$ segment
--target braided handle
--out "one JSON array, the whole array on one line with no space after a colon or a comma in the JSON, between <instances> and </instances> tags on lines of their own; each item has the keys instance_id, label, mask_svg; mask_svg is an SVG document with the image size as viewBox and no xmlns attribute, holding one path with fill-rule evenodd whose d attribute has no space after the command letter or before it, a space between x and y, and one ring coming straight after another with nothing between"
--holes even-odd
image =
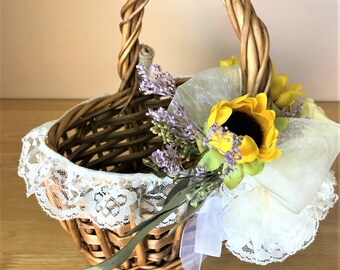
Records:
<instances>
[{"instance_id":1,"label":"braided handle","mask_svg":"<svg viewBox=\"0 0 340 270\"><path fill-rule=\"evenodd\" d=\"M221 0L227 11L235 32L240 41L241 65L245 87L250 96L254 96L260 92L264 92L268 94L272 75L271 64L269 56L269 34L264 24L257 16L250 0ZM120 25L120 29L122 34L121 50L119 54L118 67L118 73L122 81L120 86L119 91L129 88L128 93L132 99L137 89L137 77L135 67L138 62L139 43L138 38L141 31L144 9L149 0L128 0L121 10L121 16L123 20Z\"/></svg>"},{"instance_id":2,"label":"braided handle","mask_svg":"<svg viewBox=\"0 0 340 270\"><path fill-rule=\"evenodd\" d=\"M235 32L240 41L241 66L246 89L250 96L254 96L258 93L263 92L268 94L270 86L272 74L272 67L269 55L269 51L270 43L268 31L264 23L258 18L250 0L222 0L222 2L225 6Z\"/></svg>"}]
</instances>

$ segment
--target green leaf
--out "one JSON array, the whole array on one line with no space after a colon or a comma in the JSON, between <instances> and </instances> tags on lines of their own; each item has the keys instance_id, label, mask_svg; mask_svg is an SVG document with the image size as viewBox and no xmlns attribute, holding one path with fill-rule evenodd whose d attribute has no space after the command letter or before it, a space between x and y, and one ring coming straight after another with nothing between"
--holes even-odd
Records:
<instances>
[{"instance_id":1,"label":"green leaf","mask_svg":"<svg viewBox=\"0 0 340 270\"><path fill-rule=\"evenodd\" d=\"M166 201L165 199L164 205L165 205L177 194L184 189L188 187L189 181L189 177L187 177L182 180L179 180L175 186L172 189L167 196Z\"/></svg>"},{"instance_id":2,"label":"green leaf","mask_svg":"<svg viewBox=\"0 0 340 270\"><path fill-rule=\"evenodd\" d=\"M274 110L275 114L277 115L281 115L282 112L281 111L275 104L276 103L271 103L271 109Z\"/></svg>"},{"instance_id":3,"label":"green leaf","mask_svg":"<svg viewBox=\"0 0 340 270\"><path fill-rule=\"evenodd\" d=\"M289 122L289 119L285 117L276 117L275 120L275 128L280 132L284 131L286 128Z\"/></svg>"},{"instance_id":4,"label":"green leaf","mask_svg":"<svg viewBox=\"0 0 340 270\"><path fill-rule=\"evenodd\" d=\"M209 149L203 156L199 162L198 165L206 168L206 171L213 171L219 168L222 163L224 157L223 156L223 155L216 150L214 149Z\"/></svg>"},{"instance_id":5,"label":"green leaf","mask_svg":"<svg viewBox=\"0 0 340 270\"><path fill-rule=\"evenodd\" d=\"M204 122L203 127L204 134L206 134L210 131L209 130L207 122Z\"/></svg>"},{"instance_id":6,"label":"green leaf","mask_svg":"<svg viewBox=\"0 0 340 270\"><path fill-rule=\"evenodd\" d=\"M196 142L199 152L202 153L207 149L207 147L203 145L202 140L203 139L197 139Z\"/></svg>"},{"instance_id":7,"label":"green leaf","mask_svg":"<svg viewBox=\"0 0 340 270\"><path fill-rule=\"evenodd\" d=\"M195 215L200 209L203 206L203 202L202 202L196 207L190 207L192 208L185 212L187 213L186 214L185 217L181 220L168 232L168 236L169 236L176 231L176 230L181 224L185 223Z\"/></svg>"},{"instance_id":8,"label":"green leaf","mask_svg":"<svg viewBox=\"0 0 340 270\"><path fill-rule=\"evenodd\" d=\"M145 226L146 226L151 222L164 213L169 211L173 211L175 209L187 200L187 194L190 194L195 190L196 186L201 184L200 182L196 182L184 189L180 190L175 194L173 196L164 206L159 212L152 217L142 222L124 235L128 236L140 230Z\"/></svg>"},{"instance_id":9,"label":"green leaf","mask_svg":"<svg viewBox=\"0 0 340 270\"><path fill-rule=\"evenodd\" d=\"M200 185L200 182L196 182L191 185L178 191L178 193L174 194L168 202L161 211L151 218L141 223L124 235L127 236L131 235L136 232L137 232L135 236L128 242L128 244L112 257L105 261L93 267L87 268L87 270L112 270L113 268L117 268L127 260L139 242L156 226L170 215L175 209L186 201L186 195L196 189L196 186Z\"/></svg>"},{"instance_id":10,"label":"green leaf","mask_svg":"<svg viewBox=\"0 0 340 270\"><path fill-rule=\"evenodd\" d=\"M158 177L162 179L164 179L166 176L165 172L160 170L159 169L158 167L153 160L149 157L143 159L143 163L150 168L154 170L154 174Z\"/></svg>"},{"instance_id":11,"label":"green leaf","mask_svg":"<svg viewBox=\"0 0 340 270\"><path fill-rule=\"evenodd\" d=\"M265 163L257 159L257 160L254 161L249 163L244 163L243 162L242 167L244 174L246 174L252 176L256 175L262 172Z\"/></svg>"},{"instance_id":12,"label":"green leaf","mask_svg":"<svg viewBox=\"0 0 340 270\"><path fill-rule=\"evenodd\" d=\"M244 173L241 165L239 164L237 164L237 165L233 167L234 171L233 173L229 175L224 178L224 182L225 184L230 190L233 189L238 186L238 185L242 180L244 176Z\"/></svg>"},{"instance_id":13,"label":"green leaf","mask_svg":"<svg viewBox=\"0 0 340 270\"><path fill-rule=\"evenodd\" d=\"M133 251L139 242L143 240L143 239L150 231L152 229L162 221L168 217L172 212L173 211L168 211L159 216L159 217L152 222L147 225L142 229L138 232L136 234L121 250L109 259L97 265L92 267L86 268L88 270L112 270L112 269L120 267L130 256Z\"/></svg>"},{"instance_id":14,"label":"green leaf","mask_svg":"<svg viewBox=\"0 0 340 270\"><path fill-rule=\"evenodd\" d=\"M158 217L164 214L164 213L171 212L181 205L186 199L186 193L184 192L179 192L178 194L163 207L163 209L149 219L145 220L139 224L131 230L125 234L125 236L129 236L136 232L141 230L146 226L147 226L155 220L159 218Z\"/></svg>"}]
</instances>

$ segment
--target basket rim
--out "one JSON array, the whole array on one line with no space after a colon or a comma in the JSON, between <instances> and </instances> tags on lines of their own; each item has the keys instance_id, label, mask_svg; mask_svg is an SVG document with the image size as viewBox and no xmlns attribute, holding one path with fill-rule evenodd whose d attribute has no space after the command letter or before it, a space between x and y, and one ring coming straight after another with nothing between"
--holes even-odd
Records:
<instances>
[{"instance_id":1,"label":"basket rim","mask_svg":"<svg viewBox=\"0 0 340 270\"><path fill-rule=\"evenodd\" d=\"M54 120L49 121L33 129L29 132L22 138L22 142L29 138L32 133L38 129L44 130L42 135L43 139L39 139L39 147L42 151L47 157L54 157L61 161L68 168L75 168L71 171L75 171L89 174L98 177L106 177L111 178L114 176L118 176L122 179L133 176L139 179L142 175L146 180L155 181L161 181L172 179L168 177L161 179L151 172L147 173L122 173L103 171L96 170L81 166L71 161L56 151L55 151L49 147L47 141L48 137L48 133L52 127L64 118L70 111L79 106L84 105L96 99L106 98L112 96L109 94L104 95L96 97L85 100L79 103L68 110L59 118ZM23 160L24 152L22 151L21 155L20 160ZM21 177L20 170L19 172Z\"/></svg>"}]
</instances>

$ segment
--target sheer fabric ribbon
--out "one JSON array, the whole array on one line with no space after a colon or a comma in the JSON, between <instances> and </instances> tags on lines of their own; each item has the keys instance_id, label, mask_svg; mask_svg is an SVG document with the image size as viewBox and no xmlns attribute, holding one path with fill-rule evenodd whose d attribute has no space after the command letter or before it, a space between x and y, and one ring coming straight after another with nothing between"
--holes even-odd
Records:
<instances>
[{"instance_id":1,"label":"sheer fabric ribbon","mask_svg":"<svg viewBox=\"0 0 340 270\"><path fill-rule=\"evenodd\" d=\"M340 150L340 125L330 121L321 121L309 119L290 118L288 126L279 136L278 148L282 151L281 157L266 164L261 174L254 176L245 176L240 185L232 190L228 190L223 184L220 191L205 201L196 218L191 220L185 227L182 240L181 257L185 270L194 270L199 269L205 255L220 256L221 252L222 241L226 239L226 247L236 256L242 260L262 265L283 260L312 243L316 235L320 220L324 219L330 209L339 198L334 192L335 179L330 169ZM211 69L200 73L178 89L170 107L170 113L176 105L181 105L198 127L202 127L208 116L212 105L223 99L230 100L240 95L241 86L238 74L238 66L233 66L222 69Z\"/></svg>"}]
</instances>

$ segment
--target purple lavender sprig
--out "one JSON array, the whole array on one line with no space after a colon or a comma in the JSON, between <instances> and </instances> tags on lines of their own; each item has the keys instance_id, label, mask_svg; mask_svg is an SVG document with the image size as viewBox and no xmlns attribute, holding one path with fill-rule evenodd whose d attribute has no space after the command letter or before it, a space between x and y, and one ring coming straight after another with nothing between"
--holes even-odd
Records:
<instances>
[{"instance_id":1,"label":"purple lavender sprig","mask_svg":"<svg viewBox=\"0 0 340 270\"><path fill-rule=\"evenodd\" d=\"M203 166L198 166L194 168L194 175L196 178L200 178L202 179L204 178L206 174L206 170L204 166L204 164L201 165Z\"/></svg>"},{"instance_id":2,"label":"purple lavender sprig","mask_svg":"<svg viewBox=\"0 0 340 270\"><path fill-rule=\"evenodd\" d=\"M176 145L177 151L180 153L182 158L186 158L197 151L196 141L200 136L198 131L194 128L192 124L185 125L168 112L162 107L156 110L149 109L147 115L152 117L152 122L154 126L150 129L153 133L158 135L162 137L164 144L172 145Z\"/></svg>"},{"instance_id":3,"label":"purple lavender sprig","mask_svg":"<svg viewBox=\"0 0 340 270\"><path fill-rule=\"evenodd\" d=\"M231 149L229 151L225 152L224 159L224 163L227 164L232 167L237 165L237 160L239 160L242 158L242 154L239 149L239 146L242 144L243 136L239 136L234 133L232 133L232 140L231 138L232 145Z\"/></svg>"},{"instance_id":4,"label":"purple lavender sprig","mask_svg":"<svg viewBox=\"0 0 340 270\"><path fill-rule=\"evenodd\" d=\"M151 156L155 164L167 174L171 176L171 177L175 177L179 175L180 171L182 170L181 161L181 157L173 147L169 145L167 145L167 149L165 150L159 150L159 149L154 152L153 152Z\"/></svg>"},{"instance_id":5,"label":"purple lavender sprig","mask_svg":"<svg viewBox=\"0 0 340 270\"><path fill-rule=\"evenodd\" d=\"M237 160L240 160L242 158L242 154L239 148L242 143L244 136L239 136L229 130L227 126L222 127L215 122L209 129L206 135L202 140L203 145L207 147L212 147L209 142L217 140L219 146L215 149L224 154L223 164L225 164L221 170L221 178L223 179L227 176L233 173L234 169L233 169L237 164ZM222 140L227 140L227 142L231 142L231 146L229 151L224 152L221 145Z\"/></svg>"},{"instance_id":6,"label":"purple lavender sprig","mask_svg":"<svg viewBox=\"0 0 340 270\"><path fill-rule=\"evenodd\" d=\"M203 138L203 145L210 147L209 142L213 141L213 140L218 142L219 146L217 150L221 152L224 152L221 145L222 141L225 140L232 143L231 149L223 154L225 154L225 162L231 165L235 163L236 166L236 162L235 158L240 160L241 156L241 152L239 150L239 146L241 145L243 138L243 136L239 136L229 130L230 129L226 126L223 127L216 123L214 123L209 129L206 135L207 136Z\"/></svg>"},{"instance_id":7,"label":"purple lavender sprig","mask_svg":"<svg viewBox=\"0 0 340 270\"><path fill-rule=\"evenodd\" d=\"M145 94L145 95L154 94L173 97L175 92L176 86L175 80L172 75L168 72L163 72L160 66L156 64L151 65L149 68L139 63L136 67L140 83L139 84L139 90Z\"/></svg>"}]
</instances>

